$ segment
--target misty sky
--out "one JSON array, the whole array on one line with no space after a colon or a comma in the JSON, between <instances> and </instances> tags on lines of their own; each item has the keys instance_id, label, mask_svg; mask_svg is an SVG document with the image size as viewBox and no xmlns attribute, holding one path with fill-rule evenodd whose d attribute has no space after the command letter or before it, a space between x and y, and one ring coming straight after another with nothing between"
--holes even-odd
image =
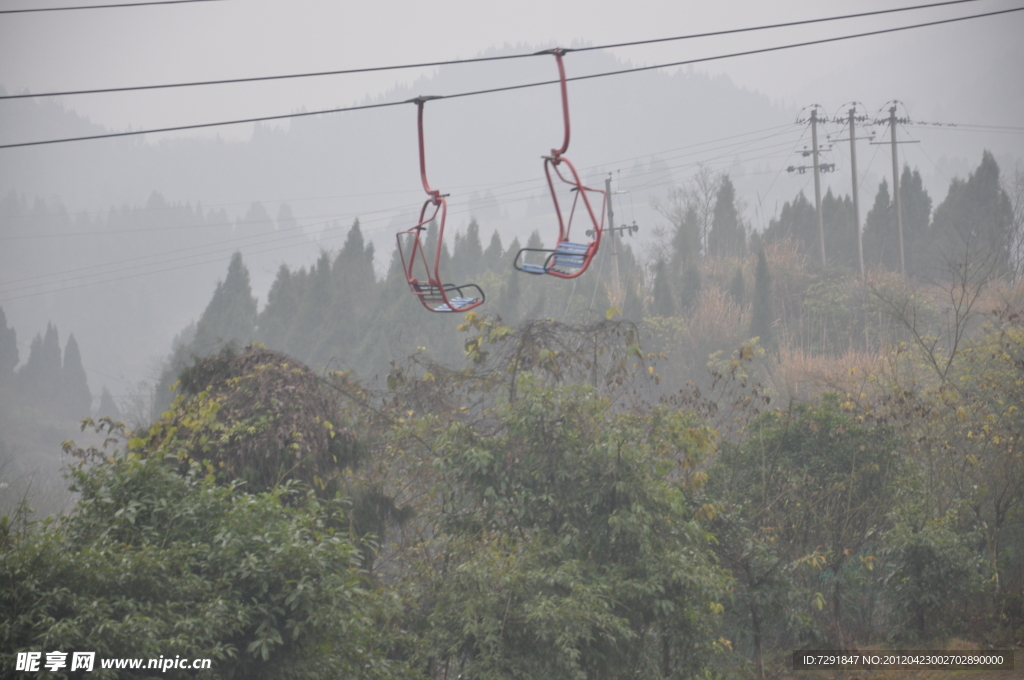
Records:
<instances>
[{"instance_id":1,"label":"misty sky","mask_svg":"<svg viewBox=\"0 0 1024 680\"><path fill-rule=\"evenodd\" d=\"M728 1L711 3L656 0L628 3L607 1L484 3L466 1L341 3L331 0L229 0L191 5L6 15L0 18L0 83L10 92L31 92L250 76L464 58L504 45L606 44L843 14L898 6L891 2ZM921 119L939 115L970 116L975 123L1011 124L1020 121L1022 44L1024 13L705 64L697 68L727 75L735 82L796 107L817 102L829 109L860 99L871 110L894 98L905 101L911 114ZM330 77L288 82L66 98L63 104L113 128L157 126L350 105L421 75L413 70L369 75ZM1015 2L982 0L953 6L762 33L616 49L615 55L636 64L662 63L1013 7ZM251 125L204 132L234 139L251 134ZM43 4L2 0L4 10ZM57 5L92 4L87 0L46 0Z\"/></svg>"},{"instance_id":2,"label":"misty sky","mask_svg":"<svg viewBox=\"0 0 1024 680\"><path fill-rule=\"evenodd\" d=\"M609 44L831 16L924 2L752 1L545 2L534 0L500 4L464 1L345 3L329 0L228 0L170 6L0 15L0 84L7 93L44 92L358 68L473 57L494 49L524 52L542 47ZM978 164L983 149L991 149L1008 175L1024 158L1024 39L1024 12L898 33L697 64L693 72L723 77L772 101L775 120L735 122L737 112L711 111L722 126L693 135L686 119L673 120L675 136L629 146L646 129L659 129L678 112L615 97L642 76L622 75L571 86L571 98L592 103L572 110L579 134L570 155L604 172L617 169L616 162L791 122L805 105L818 104L834 116L856 101L872 116L893 99L901 100L900 113L918 121L1017 127L1008 131L955 128L901 128L902 139L921 142L904 146L902 159L921 171L935 204L941 201L952 177L965 175ZM19 186L20 176L47 177L47 148L0 150L0 196L12 191L59 199L70 210L106 211L114 204L143 205L154 190L174 201L227 206L233 220L259 199L276 215L277 201L290 200L300 223L337 218L345 225L398 201L413 204L422 199L415 169L412 110L384 109L330 116L353 135L380 135L403 150L387 158L344 159L346 163L393 164L401 168L386 184L367 172L364 185L280 188L269 168L253 167L253 182L236 177L140 186L130 167L102 167L102 190L75 191L77 171L109 141L79 142L76 165L63 167L52 185ZM59 105L111 130L140 129L321 109L410 96L408 85L446 86L435 68L237 85L59 98ZM469 185L540 181L539 154L557 139L522 140L508 133L511 124L468 119L472 114L525 102L532 94L509 93L451 102L431 111L432 174ZM952 6L787 29L611 50L627 66L666 63L1024 6L1024 0L977 0ZM0 303L17 327L24 361L28 340L52 318L64 332L77 331L87 366L95 393L103 375L120 374L119 351L104 360L105 338L87 333L84 322L61 316L61 292ZM739 186L754 228L762 228L773 212L808 184L811 176L789 177L782 170L803 139L799 129L782 141L781 157L746 160L747 179ZM140 342L134 366L164 356L175 331L200 314L228 260L221 256L205 279L184 268L169 285L188 301L147 344ZM473 82L492 88L556 77L552 58L455 67ZM880 181L891 171L887 147L865 145L860 163L862 221ZM470 179L457 173L471 147L449 142L461 130L495 138L485 172L473 166ZM279 260L298 267L316 257L316 247L338 248L345 231L338 229L334 240L309 247L302 261L289 252L253 271L255 290L262 300ZM249 140L252 124L146 137L145 142L156 147L175 136ZM390 215L379 215L366 233L378 245L378 268L386 266L395 232ZM9 113L11 103L0 101L0 144L32 140L16 136L26 127ZM60 276L44 261L31 261L25 253L26 272L0 272L0 281L34 275ZM608 61L572 54L565 59L570 75L582 75ZM823 177L826 185L848 193L849 175L841 171ZM514 206L506 239L531 228ZM44 0L0 0L0 10L42 6ZM616 126L605 125L600 100L617 107ZM329 193L346 195L330 205L301 200ZM641 240L653 231L655 212L641 200L647 222ZM97 0L45 0L50 6L97 4ZM32 240L0 241L0 247L23 248ZM833 160L844 166L846 150L837 144ZM144 372L134 367L123 381L133 381ZM600 144L620 141L612 156ZM692 170L676 168L676 182ZM101 259L81 264L102 268ZM623 106L633 114L623 123Z\"/></svg>"}]
</instances>

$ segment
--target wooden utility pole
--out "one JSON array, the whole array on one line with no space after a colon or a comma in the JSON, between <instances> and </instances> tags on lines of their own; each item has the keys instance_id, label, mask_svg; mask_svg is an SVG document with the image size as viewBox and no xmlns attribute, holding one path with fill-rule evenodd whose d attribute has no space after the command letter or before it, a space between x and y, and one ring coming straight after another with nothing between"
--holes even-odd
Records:
<instances>
[{"instance_id":1,"label":"wooden utility pole","mask_svg":"<svg viewBox=\"0 0 1024 680\"><path fill-rule=\"evenodd\" d=\"M852 181L852 197L854 213L855 230L857 235L858 257L859 268L862 279L865 279L865 270L859 208L858 176L856 158L856 153L855 116L856 106L848 110L848 118L850 137Z\"/></svg>"},{"instance_id":2,"label":"wooden utility pole","mask_svg":"<svg viewBox=\"0 0 1024 680\"><path fill-rule=\"evenodd\" d=\"M891 142L893 169L893 188L899 248L900 268L901 275L906 275L903 233L899 184L899 169L897 152L896 121L896 106L894 103L889 111L890 115L889 122L891 134Z\"/></svg>"},{"instance_id":3,"label":"wooden utility pole","mask_svg":"<svg viewBox=\"0 0 1024 680\"><path fill-rule=\"evenodd\" d=\"M813 165L818 232L818 236L821 265L824 270L826 263L821 198L819 168L819 158L817 136L817 109L812 107L810 120L812 131L813 159Z\"/></svg>"},{"instance_id":4,"label":"wooden utility pole","mask_svg":"<svg viewBox=\"0 0 1024 680\"><path fill-rule=\"evenodd\" d=\"M612 203L611 178L611 173L605 180L608 226L608 236L611 241L611 253L614 282L614 289L612 292L612 305L617 306L621 308L621 303L624 302L624 297L621 293L621 284L619 276L619 266L617 249L616 245L614 216Z\"/></svg>"}]
</instances>

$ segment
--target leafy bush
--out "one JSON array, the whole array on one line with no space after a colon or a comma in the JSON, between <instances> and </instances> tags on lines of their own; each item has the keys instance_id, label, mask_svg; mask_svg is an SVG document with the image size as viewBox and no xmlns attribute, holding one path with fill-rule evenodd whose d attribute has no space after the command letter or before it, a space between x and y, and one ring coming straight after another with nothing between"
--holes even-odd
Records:
<instances>
[{"instance_id":1,"label":"leafy bush","mask_svg":"<svg viewBox=\"0 0 1024 680\"><path fill-rule=\"evenodd\" d=\"M213 659L213 669L194 677L265 678L393 677L391 668L381 655L387 644L376 623L394 606L388 598L372 589L355 566L360 555L347 538L331 528L339 508L290 483L260 494L242 493L239 488L217 484L195 463L182 475L176 459L126 453L73 472L74 487L82 494L78 508L66 517L22 530L6 519L0 530L0 609L6 612L0 625L0 665L11 670L17 651L96 651L98 657L181 657ZM125 677L96 665L96 678Z\"/></svg>"}]
</instances>

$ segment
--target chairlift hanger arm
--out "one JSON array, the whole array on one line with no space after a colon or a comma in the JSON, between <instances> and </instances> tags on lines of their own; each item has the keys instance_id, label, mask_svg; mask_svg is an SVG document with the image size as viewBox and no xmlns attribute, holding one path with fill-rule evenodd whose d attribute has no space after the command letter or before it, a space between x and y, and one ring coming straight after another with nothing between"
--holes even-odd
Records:
<instances>
[{"instance_id":1,"label":"chairlift hanger arm","mask_svg":"<svg viewBox=\"0 0 1024 680\"><path fill-rule=\"evenodd\" d=\"M552 156L557 163L560 156L567 151L570 141L570 121L568 105L567 84L565 69L563 61L563 57L567 50L563 48L553 48L555 49L539 52L536 54L551 54L555 56L559 72L559 79L563 113L564 129L564 138L563 143L560 149L552 149Z\"/></svg>"},{"instance_id":2,"label":"chairlift hanger arm","mask_svg":"<svg viewBox=\"0 0 1024 680\"><path fill-rule=\"evenodd\" d=\"M441 196L439 191L431 189L426 175L425 158L424 128L423 123L424 104L427 101L440 98L439 96L424 96L422 95L408 101L417 104L417 110L418 144L421 179L425 192L431 196L435 204L439 204Z\"/></svg>"}]
</instances>

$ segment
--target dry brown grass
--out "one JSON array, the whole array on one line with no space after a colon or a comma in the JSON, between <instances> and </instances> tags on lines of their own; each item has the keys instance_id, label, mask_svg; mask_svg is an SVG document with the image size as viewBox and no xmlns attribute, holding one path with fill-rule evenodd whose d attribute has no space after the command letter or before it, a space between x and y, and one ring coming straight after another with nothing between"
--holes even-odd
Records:
<instances>
[{"instance_id":1,"label":"dry brown grass","mask_svg":"<svg viewBox=\"0 0 1024 680\"><path fill-rule=\"evenodd\" d=\"M768 359L766 367L768 384L778 401L811 401L824 392L833 392L859 394L874 391L867 377L881 373L886 370L880 357L864 351L849 350L838 356L825 356L812 353L801 348L783 345Z\"/></svg>"}]
</instances>

